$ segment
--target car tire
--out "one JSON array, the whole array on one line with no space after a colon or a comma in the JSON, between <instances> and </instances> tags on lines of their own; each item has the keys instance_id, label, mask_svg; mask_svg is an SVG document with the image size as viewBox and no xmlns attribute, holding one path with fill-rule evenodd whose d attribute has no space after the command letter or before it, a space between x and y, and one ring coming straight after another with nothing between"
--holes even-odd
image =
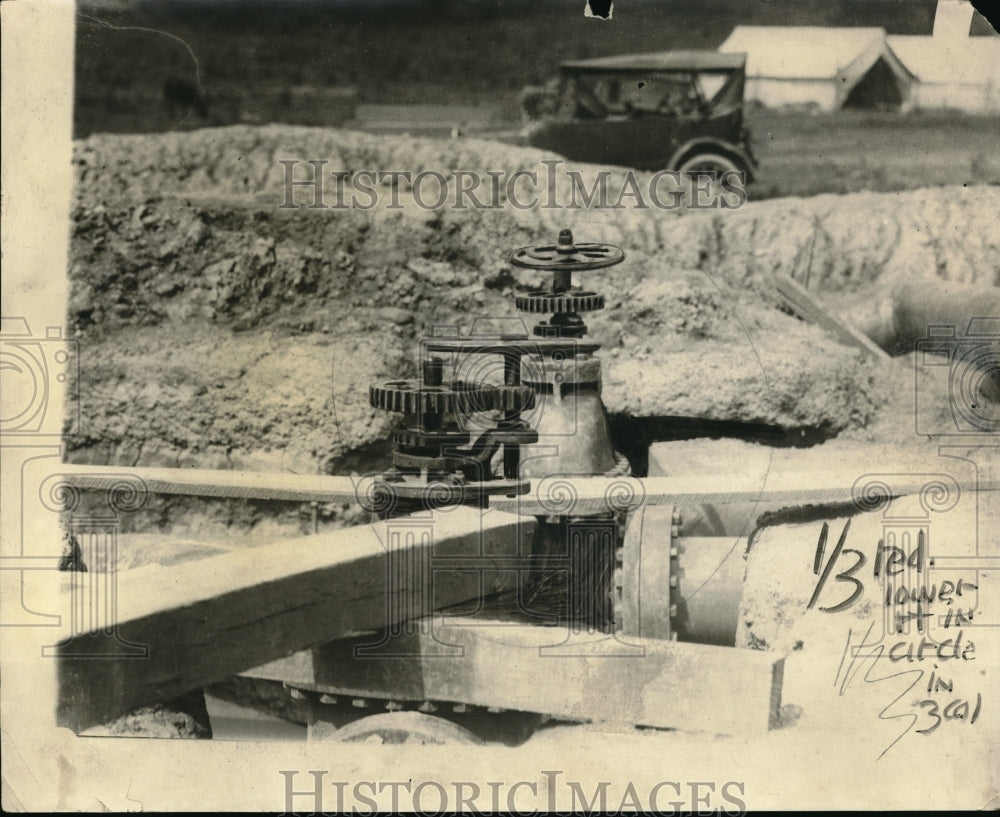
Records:
<instances>
[{"instance_id":1,"label":"car tire","mask_svg":"<svg viewBox=\"0 0 1000 817\"><path fill-rule=\"evenodd\" d=\"M678 169L685 207L697 207L715 206L723 190L721 182L722 174L733 171L743 173L746 179L746 168L739 162L721 153L704 152L694 154L684 161ZM705 191L708 195L696 194L697 180L701 173L712 173L712 182Z\"/></svg>"},{"instance_id":2,"label":"car tire","mask_svg":"<svg viewBox=\"0 0 1000 817\"><path fill-rule=\"evenodd\" d=\"M745 172L745 168L739 163L722 153L697 153L684 161L677 170L681 175L707 171L719 173L730 171Z\"/></svg>"},{"instance_id":3,"label":"car tire","mask_svg":"<svg viewBox=\"0 0 1000 817\"><path fill-rule=\"evenodd\" d=\"M484 742L469 730L441 717L414 711L402 712L387 712L360 718L335 731L331 739L336 742L353 743L444 745L479 745Z\"/></svg>"}]
</instances>

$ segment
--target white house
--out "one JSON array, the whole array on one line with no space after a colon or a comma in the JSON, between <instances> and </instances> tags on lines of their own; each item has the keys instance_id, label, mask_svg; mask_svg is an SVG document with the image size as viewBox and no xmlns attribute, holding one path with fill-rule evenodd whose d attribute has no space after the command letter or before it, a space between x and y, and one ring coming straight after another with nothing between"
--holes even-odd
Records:
<instances>
[{"instance_id":1,"label":"white house","mask_svg":"<svg viewBox=\"0 0 1000 817\"><path fill-rule=\"evenodd\" d=\"M888 36L889 47L918 79L913 89L912 104L917 109L951 108L973 113L1000 113L1000 35L970 36L974 9L967 0L939 0L932 36Z\"/></svg>"},{"instance_id":2,"label":"white house","mask_svg":"<svg viewBox=\"0 0 1000 817\"><path fill-rule=\"evenodd\" d=\"M774 108L790 105L813 105L827 112L845 106L908 108L914 77L889 48L884 28L783 27L777 26L737 26L718 50L725 52L743 52L747 54L746 98Z\"/></svg>"},{"instance_id":3,"label":"white house","mask_svg":"<svg viewBox=\"0 0 1000 817\"><path fill-rule=\"evenodd\" d=\"M969 36L975 8L966 0L939 0L932 36L888 36L883 28L858 28L737 26L718 50L730 53L742 52L747 54L746 99L772 107L809 104L827 112L844 107L888 108L897 110L950 108L979 113L1000 113L1000 35Z\"/></svg>"}]
</instances>

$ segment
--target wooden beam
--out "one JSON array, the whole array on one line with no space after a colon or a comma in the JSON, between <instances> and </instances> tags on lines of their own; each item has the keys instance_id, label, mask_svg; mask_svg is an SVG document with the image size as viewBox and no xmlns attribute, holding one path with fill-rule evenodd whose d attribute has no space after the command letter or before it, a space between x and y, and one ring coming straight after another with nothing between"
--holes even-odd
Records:
<instances>
[{"instance_id":1,"label":"wooden beam","mask_svg":"<svg viewBox=\"0 0 1000 817\"><path fill-rule=\"evenodd\" d=\"M149 566L122 574L71 573L66 609L74 610L72 633L55 648L59 682L58 723L78 731L108 721L139 706L166 699L312 645L385 626L516 585L519 571L501 564L530 551L536 522L497 512L458 507L441 513L415 515L375 524L304 537L170 567ZM109 605L111 620L97 621Z\"/></svg>"},{"instance_id":2,"label":"wooden beam","mask_svg":"<svg viewBox=\"0 0 1000 817\"><path fill-rule=\"evenodd\" d=\"M572 634L566 629L463 618L442 619L434 616L410 634L394 638L374 652L357 653L359 646L375 639L344 639L243 673L249 676L281 681L297 687L335 695L369 696L412 701L450 701L546 714L557 718L619 725L648 726L735 735L762 733L777 723L784 660L772 653L652 639L626 638L620 641L606 634Z\"/></svg>"},{"instance_id":3,"label":"wooden beam","mask_svg":"<svg viewBox=\"0 0 1000 817\"><path fill-rule=\"evenodd\" d=\"M494 510L538 516L559 515L582 515L632 509L645 505L723 504L745 502L851 503L853 487L865 475L862 470L797 472L772 469L764 474L721 474L717 475L637 478L627 477L593 477L556 474L531 480L530 492L520 497L491 497L490 506ZM348 477L191 469L112 467L114 466L62 465L59 472L67 483L80 488L110 490L131 478L142 481L141 490L202 496L271 499L297 501L357 501L354 478ZM893 497L920 492L925 481L903 475L892 487ZM985 490L1000 488L1000 480L981 479L977 485L960 486Z\"/></svg>"},{"instance_id":4,"label":"wooden beam","mask_svg":"<svg viewBox=\"0 0 1000 817\"><path fill-rule=\"evenodd\" d=\"M775 279L778 292L787 307L804 320L815 324L835 335L840 342L860 349L873 358L885 360L891 359L888 353L876 344L867 336L832 312L811 293L796 281L787 275L775 274Z\"/></svg>"},{"instance_id":5,"label":"wooden beam","mask_svg":"<svg viewBox=\"0 0 1000 817\"><path fill-rule=\"evenodd\" d=\"M772 469L760 474L735 473L730 475L637 478L631 477L576 477L557 474L532 480L530 491L519 498L495 497L490 500L490 508L529 515L585 515L610 511L623 511L651 505L672 505L783 502L789 504L848 504L861 498L858 493L866 483L866 472L860 469L824 472L814 469L807 472L782 471ZM887 486L888 498L920 493L926 485L926 474L901 474ZM1000 479L982 475L974 484L957 484L963 490L998 490ZM863 497L869 503L872 497Z\"/></svg>"},{"instance_id":6,"label":"wooden beam","mask_svg":"<svg viewBox=\"0 0 1000 817\"><path fill-rule=\"evenodd\" d=\"M275 472L259 472L186 468L169 468L108 466L75 464L63 464L58 471L66 483L82 489L112 490L129 483L139 490L149 493L172 494L224 498L328 502L337 501L348 502L357 500L356 491L364 488L361 479L344 476L304 475Z\"/></svg>"}]
</instances>

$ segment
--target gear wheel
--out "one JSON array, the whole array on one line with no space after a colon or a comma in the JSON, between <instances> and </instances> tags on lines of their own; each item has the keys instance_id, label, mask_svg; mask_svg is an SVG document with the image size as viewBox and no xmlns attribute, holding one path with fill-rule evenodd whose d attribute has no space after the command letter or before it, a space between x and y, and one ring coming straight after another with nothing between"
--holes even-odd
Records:
<instances>
[{"instance_id":1,"label":"gear wheel","mask_svg":"<svg viewBox=\"0 0 1000 817\"><path fill-rule=\"evenodd\" d=\"M557 243L519 248L509 255L511 265L526 269L551 272L551 284L549 288L536 290L516 298L516 308L523 312L552 315L552 321L538 323L533 330L534 335L542 337L578 338L587 334L587 328L578 313L604 309L604 296L573 287L572 276L573 271L602 269L620 263L625 257L623 250L616 245L591 243L575 245L571 229L560 230Z\"/></svg>"},{"instance_id":2,"label":"gear wheel","mask_svg":"<svg viewBox=\"0 0 1000 817\"><path fill-rule=\"evenodd\" d=\"M515 301L516 308L521 311L538 314L563 314L596 311L604 308L605 304L604 296L588 291L579 291L554 294L546 291L535 291L523 296L518 296Z\"/></svg>"},{"instance_id":3,"label":"gear wheel","mask_svg":"<svg viewBox=\"0 0 1000 817\"><path fill-rule=\"evenodd\" d=\"M420 381L399 380L369 387L370 404L377 409L408 414L428 414L469 413L493 411L520 411L530 408L534 402L534 391L528 386L476 386L454 382L451 386L429 386Z\"/></svg>"},{"instance_id":4,"label":"gear wheel","mask_svg":"<svg viewBox=\"0 0 1000 817\"><path fill-rule=\"evenodd\" d=\"M602 269L619 263L625 259L624 251L616 245L595 243L574 244L570 230L564 230L560 234L558 243L521 248L511 253L509 257L510 263L521 268L537 270L561 270L568 271Z\"/></svg>"}]
</instances>

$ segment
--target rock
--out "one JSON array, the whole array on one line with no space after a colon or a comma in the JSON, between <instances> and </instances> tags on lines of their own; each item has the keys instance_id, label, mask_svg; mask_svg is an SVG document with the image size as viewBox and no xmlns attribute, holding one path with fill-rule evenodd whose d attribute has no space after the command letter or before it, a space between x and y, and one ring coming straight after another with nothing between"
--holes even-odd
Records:
<instances>
[{"instance_id":1,"label":"rock","mask_svg":"<svg viewBox=\"0 0 1000 817\"><path fill-rule=\"evenodd\" d=\"M149 209L144 205L139 205L134 210L132 214L130 225L133 229L141 229L143 226L143 220Z\"/></svg>"},{"instance_id":2,"label":"rock","mask_svg":"<svg viewBox=\"0 0 1000 817\"><path fill-rule=\"evenodd\" d=\"M406 267L421 278L438 286L448 285L455 281L455 272L450 263L433 261L423 258L414 258L407 262Z\"/></svg>"},{"instance_id":3,"label":"rock","mask_svg":"<svg viewBox=\"0 0 1000 817\"><path fill-rule=\"evenodd\" d=\"M292 698L288 690L281 682L249 677L236 676L208 687L208 693L214 697L278 717L293 723L306 724L311 720L309 702Z\"/></svg>"},{"instance_id":4,"label":"rock","mask_svg":"<svg viewBox=\"0 0 1000 817\"><path fill-rule=\"evenodd\" d=\"M199 249L208 236L209 232L207 228L200 218L195 218L185 234L185 240L195 249Z\"/></svg>"},{"instance_id":5,"label":"rock","mask_svg":"<svg viewBox=\"0 0 1000 817\"><path fill-rule=\"evenodd\" d=\"M88 736L116 736L162 738L211 739L212 732L203 692L199 689L165 702L139 708L108 724L90 728L80 734Z\"/></svg>"},{"instance_id":6,"label":"rock","mask_svg":"<svg viewBox=\"0 0 1000 817\"><path fill-rule=\"evenodd\" d=\"M400 325L414 322L414 317L413 313L405 309L390 307L382 307L377 310L378 315L388 321Z\"/></svg>"},{"instance_id":7,"label":"rock","mask_svg":"<svg viewBox=\"0 0 1000 817\"><path fill-rule=\"evenodd\" d=\"M155 294L163 297L167 297L176 293L182 290L183 286L178 280L167 280L157 285L154 289Z\"/></svg>"}]
</instances>

